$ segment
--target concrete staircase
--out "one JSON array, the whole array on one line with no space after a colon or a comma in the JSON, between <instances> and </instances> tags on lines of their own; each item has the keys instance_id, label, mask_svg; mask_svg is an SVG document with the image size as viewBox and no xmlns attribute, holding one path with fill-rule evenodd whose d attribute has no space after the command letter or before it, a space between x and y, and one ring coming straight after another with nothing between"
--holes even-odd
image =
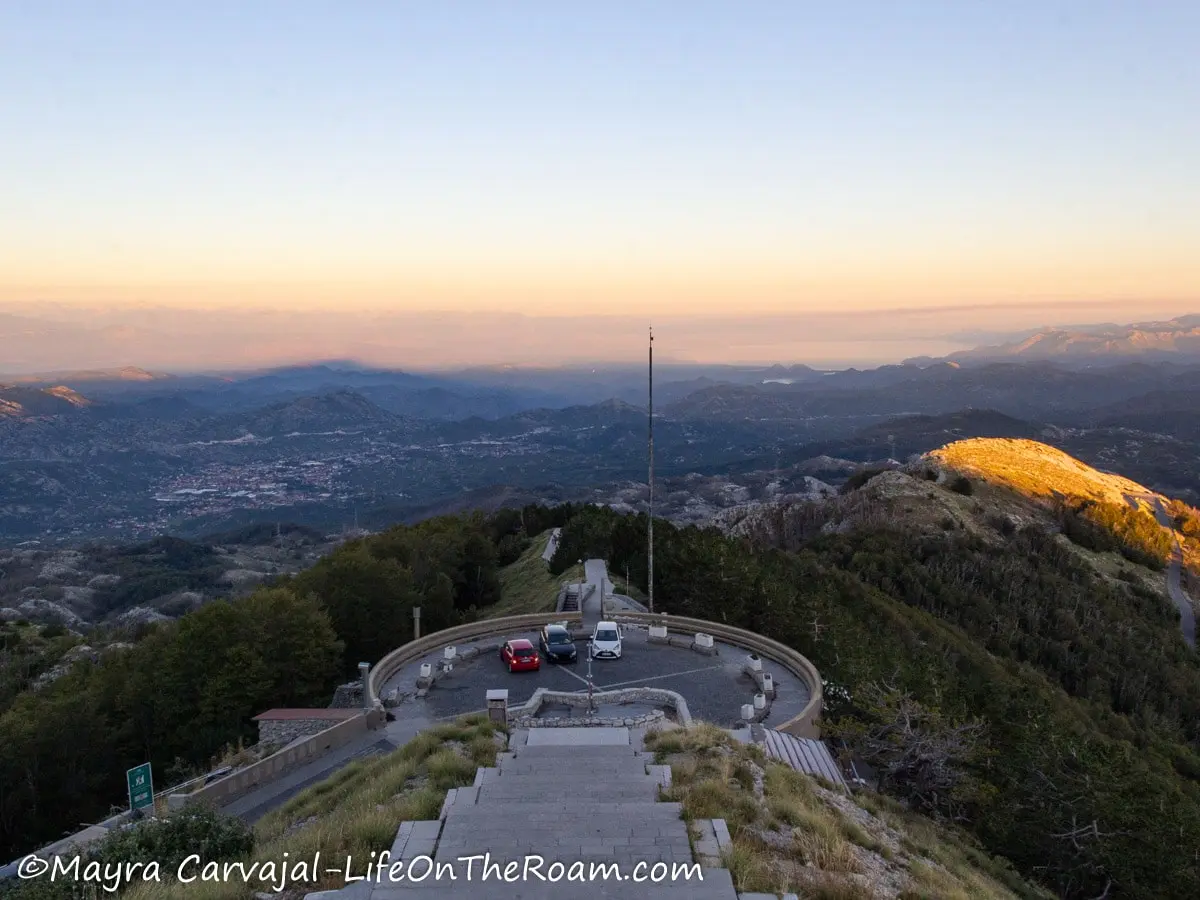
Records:
<instances>
[{"instance_id":1,"label":"concrete staircase","mask_svg":"<svg viewBox=\"0 0 1200 900\"><path fill-rule=\"evenodd\" d=\"M356 900L400 900L421 896L539 900L564 897L613 898L732 900L737 897L730 875L709 853L696 862L679 803L658 802L659 789L670 784L670 767L656 765L632 743L629 728L563 728L515 732L508 752L499 755L497 767L478 769L474 786L449 791L439 820L402 824L392 851L392 861L404 861L405 881L361 883L336 894ZM484 860L474 861L469 882L465 857L490 855L489 877L483 879ZM419 884L407 880L408 863L423 856L433 859L415 863L412 875L430 872ZM537 864L536 856L542 858L540 870L545 879L521 874ZM434 876L442 864L458 878ZM581 878L571 878L571 866L579 861Z\"/></svg>"},{"instance_id":2,"label":"concrete staircase","mask_svg":"<svg viewBox=\"0 0 1200 900\"><path fill-rule=\"evenodd\" d=\"M565 588L563 592L563 597L557 611L560 612L578 612L580 609L580 592L577 586Z\"/></svg>"}]
</instances>

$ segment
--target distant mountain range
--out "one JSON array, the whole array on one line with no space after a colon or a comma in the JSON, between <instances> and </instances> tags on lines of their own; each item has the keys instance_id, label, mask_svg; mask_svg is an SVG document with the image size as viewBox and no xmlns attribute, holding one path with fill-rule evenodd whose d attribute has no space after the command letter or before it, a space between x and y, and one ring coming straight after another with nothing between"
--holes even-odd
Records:
<instances>
[{"instance_id":1,"label":"distant mountain range","mask_svg":"<svg viewBox=\"0 0 1200 900\"><path fill-rule=\"evenodd\" d=\"M421 510L461 506L478 490L512 489L506 496L573 497L595 485L643 482L648 462L646 368L484 369L446 373L417 373L332 362L267 370L162 376L140 370L62 373L0 386L0 535L71 541L97 535L190 534L282 519L330 530L374 509L376 524L407 518ZM1084 365L1017 357L969 364L951 361L827 372L801 365L768 367L665 365L655 370L655 473L664 478L796 468L797 473L833 482L846 477L846 466L904 459L961 437L1017 437L1052 442L1096 465L1122 471L1173 496L1200 496L1200 362L1116 359L1114 364ZM683 485L678 503L685 512L689 486Z\"/></svg>"},{"instance_id":2,"label":"distant mountain range","mask_svg":"<svg viewBox=\"0 0 1200 900\"><path fill-rule=\"evenodd\" d=\"M19 418L57 415L89 406L93 403L70 388L61 385L43 388L18 385L0 385L0 418L6 417Z\"/></svg>"},{"instance_id":3,"label":"distant mountain range","mask_svg":"<svg viewBox=\"0 0 1200 900\"><path fill-rule=\"evenodd\" d=\"M1149 322L1124 325L1106 324L1065 328L1047 328L1005 343L956 352L941 358L917 357L904 361L909 365L927 365L939 362L975 363L1002 360L1033 361L1045 360L1091 364L1132 359L1148 360L1200 360L1200 315L1191 314L1160 322Z\"/></svg>"}]
</instances>

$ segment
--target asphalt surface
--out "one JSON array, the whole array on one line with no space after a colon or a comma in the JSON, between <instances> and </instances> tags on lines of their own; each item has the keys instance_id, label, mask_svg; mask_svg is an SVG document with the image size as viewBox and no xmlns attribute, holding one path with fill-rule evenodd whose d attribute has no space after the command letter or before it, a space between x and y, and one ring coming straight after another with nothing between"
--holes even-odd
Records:
<instances>
[{"instance_id":1,"label":"asphalt surface","mask_svg":"<svg viewBox=\"0 0 1200 900\"><path fill-rule=\"evenodd\" d=\"M623 657L617 660L594 660L591 665L595 691L641 686L662 688L683 694L692 717L727 727L739 725L742 704L751 702L756 689L753 681L741 671L748 651L718 643L718 656L706 656L684 647L650 644L644 630L626 629L623 638ZM587 690L586 642L580 640L578 661L573 664L543 664L540 671L509 673L495 649L489 649L472 660L457 662L451 674L440 676L425 698L410 698L391 710L399 722L411 716L435 721L485 709L487 690L508 689L510 707L525 703L538 688L581 693ZM806 686L779 665L767 662L764 667L773 674L778 694L766 724L778 724L798 714L809 700ZM412 692L421 662L439 662L440 652L403 668L384 688L384 694L393 687ZM524 637L536 643L538 634L530 632L487 639L479 644L499 644L502 640Z\"/></svg>"},{"instance_id":2,"label":"asphalt surface","mask_svg":"<svg viewBox=\"0 0 1200 900\"><path fill-rule=\"evenodd\" d=\"M299 777L280 779L287 784L277 782L268 784L265 791L253 791L223 809L224 813L237 816L251 825L306 789L327 779L338 771L356 760L393 752L399 746L376 735L371 743L361 742L347 748L345 753L336 753L322 759L327 765L313 767L312 771L292 773Z\"/></svg>"},{"instance_id":3,"label":"asphalt surface","mask_svg":"<svg viewBox=\"0 0 1200 900\"><path fill-rule=\"evenodd\" d=\"M1157 519L1160 525L1172 530L1173 547L1172 556L1167 568L1167 583L1168 593L1178 609L1181 617L1181 627L1184 638L1190 646L1195 647L1196 637L1196 627L1195 612L1191 602L1182 587L1182 550L1177 537L1174 532L1174 524L1158 497L1151 497Z\"/></svg>"}]
</instances>

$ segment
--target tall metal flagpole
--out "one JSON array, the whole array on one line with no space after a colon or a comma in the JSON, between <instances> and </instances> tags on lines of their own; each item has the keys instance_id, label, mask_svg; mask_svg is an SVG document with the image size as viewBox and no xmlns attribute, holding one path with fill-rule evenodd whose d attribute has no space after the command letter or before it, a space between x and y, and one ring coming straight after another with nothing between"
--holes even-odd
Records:
<instances>
[{"instance_id":1,"label":"tall metal flagpole","mask_svg":"<svg viewBox=\"0 0 1200 900\"><path fill-rule=\"evenodd\" d=\"M648 544L648 579L647 584L648 606L650 614L654 611L653 533L654 499L654 455L653 432L653 335L651 326L649 336L648 385L649 395L648 414L649 493Z\"/></svg>"}]
</instances>

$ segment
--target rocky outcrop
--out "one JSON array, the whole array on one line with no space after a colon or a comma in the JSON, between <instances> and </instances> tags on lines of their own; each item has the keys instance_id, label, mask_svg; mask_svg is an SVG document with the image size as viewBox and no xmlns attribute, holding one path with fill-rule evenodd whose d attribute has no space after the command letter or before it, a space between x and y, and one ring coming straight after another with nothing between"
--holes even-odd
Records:
<instances>
[{"instance_id":1,"label":"rocky outcrop","mask_svg":"<svg viewBox=\"0 0 1200 900\"><path fill-rule=\"evenodd\" d=\"M83 620L75 612L63 605L40 597L32 597L20 603L17 609L22 619L41 624L60 624L70 626L76 626L82 624Z\"/></svg>"},{"instance_id":2,"label":"rocky outcrop","mask_svg":"<svg viewBox=\"0 0 1200 900\"><path fill-rule=\"evenodd\" d=\"M170 621L170 617L164 615L156 610L145 607L134 607L122 613L116 620L122 624L135 626L152 624L160 622Z\"/></svg>"},{"instance_id":3,"label":"rocky outcrop","mask_svg":"<svg viewBox=\"0 0 1200 900\"><path fill-rule=\"evenodd\" d=\"M32 690L39 690L52 683L67 674L73 665L82 660L98 661L100 655L99 651L86 643L73 648L65 653L54 666L33 680L30 686Z\"/></svg>"},{"instance_id":4,"label":"rocky outcrop","mask_svg":"<svg viewBox=\"0 0 1200 900\"><path fill-rule=\"evenodd\" d=\"M50 560L43 565L37 577L41 580L48 581L79 580L87 576L67 563L56 560Z\"/></svg>"}]
</instances>

